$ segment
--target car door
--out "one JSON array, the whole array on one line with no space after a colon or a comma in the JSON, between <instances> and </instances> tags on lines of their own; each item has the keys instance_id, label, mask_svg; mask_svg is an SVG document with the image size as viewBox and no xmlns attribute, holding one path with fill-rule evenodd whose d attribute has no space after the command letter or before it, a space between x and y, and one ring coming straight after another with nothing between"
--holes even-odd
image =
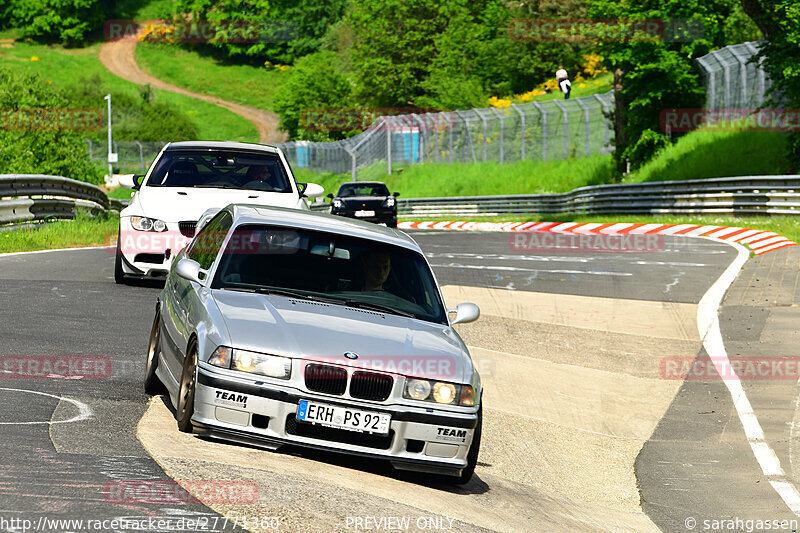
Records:
<instances>
[{"instance_id":1,"label":"car door","mask_svg":"<svg viewBox=\"0 0 800 533\"><path fill-rule=\"evenodd\" d=\"M198 283L173 274L168 279L168 290L172 304L170 308L172 330L169 334L175 342L171 344L174 351L168 364L171 372L177 379L181 374L190 336L195 329L196 317L202 316L201 308L202 304L199 295L202 286ZM217 256L226 236L232 225L232 215L227 211L223 211L217 215L198 233L185 253L185 257L198 262L202 270L206 271L210 269Z\"/></svg>"}]
</instances>

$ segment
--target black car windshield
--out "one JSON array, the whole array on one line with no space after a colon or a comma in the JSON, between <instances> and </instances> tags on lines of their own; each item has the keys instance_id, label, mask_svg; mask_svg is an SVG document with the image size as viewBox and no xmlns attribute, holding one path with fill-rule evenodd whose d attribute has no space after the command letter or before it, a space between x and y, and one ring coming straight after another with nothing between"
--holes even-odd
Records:
<instances>
[{"instance_id":1,"label":"black car windshield","mask_svg":"<svg viewBox=\"0 0 800 533\"><path fill-rule=\"evenodd\" d=\"M337 195L340 197L361 196L389 196L389 192L386 186L383 183L375 184L349 183L351 184L343 184L340 188Z\"/></svg>"},{"instance_id":2,"label":"black car windshield","mask_svg":"<svg viewBox=\"0 0 800 533\"><path fill-rule=\"evenodd\" d=\"M236 228L223 252L211 288L218 289L247 290L287 295L289 291L301 297L321 299L327 302L413 317L440 324L447 324L446 314L430 269L421 254L405 248L370 240L312 230L260 225L246 225Z\"/></svg>"},{"instance_id":3,"label":"black car windshield","mask_svg":"<svg viewBox=\"0 0 800 533\"><path fill-rule=\"evenodd\" d=\"M164 153L145 185L151 187L166 187L225 188L255 190L270 192L292 192L290 182L281 160L277 154L247 152L243 151L169 150Z\"/></svg>"}]
</instances>

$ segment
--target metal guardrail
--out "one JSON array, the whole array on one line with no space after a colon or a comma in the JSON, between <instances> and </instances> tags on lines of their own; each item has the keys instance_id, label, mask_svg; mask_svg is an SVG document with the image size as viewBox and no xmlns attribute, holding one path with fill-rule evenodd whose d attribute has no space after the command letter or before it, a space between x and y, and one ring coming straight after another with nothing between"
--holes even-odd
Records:
<instances>
[{"instance_id":1,"label":"metal guardrail","mask_svg":"<svg viewBox=\"0 0 800 533\"><path fill-rule=\"evenodd\" d=\"M582 187L566 193L552 194L482 196L476 197L443 197L398 199L398 213L406 218L439 217L469 217L473 218L517 214L560 214L569 215L592 214L626 214L657 215L672 214L785 215L800 215L800 175L780 176L753 176L603 185ZM328 208L327 204L314 204L313 209L322 210Z\"/></svg>"},{"instance_id":2,"label":"metal guardrail","mask_svg":"<svg viewBox=\"0 0 800 533\"><path fill-rule=\"evenodd\" d=\"M118 211L126 205L118 199L110 199L101 188L88 183L57 176L43 175L6 174L0 176L0 224L27 222L54 219L73 219L79 209L87 211L93 215L110 211Z\"/></svg>"}]
</instances>

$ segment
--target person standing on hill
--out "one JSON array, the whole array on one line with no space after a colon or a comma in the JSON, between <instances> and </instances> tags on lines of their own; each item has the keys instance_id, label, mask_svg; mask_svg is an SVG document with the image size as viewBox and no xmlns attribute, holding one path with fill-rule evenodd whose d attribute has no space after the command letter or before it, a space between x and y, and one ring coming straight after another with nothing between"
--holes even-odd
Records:
<instances>
[{"instance_id":1,"label":"person standing on hill","mask_svg":"<svg viewBox=\"0 0 800 533\"><path fill-rule=\"evenodd\" d=\"M557 83L559 87L564 94L564 99L569 99L571 90L571 84L568 78L568 74L563 66L559 66L559 68L556 73L556 77Z\"/></svg>"}]
</instances>

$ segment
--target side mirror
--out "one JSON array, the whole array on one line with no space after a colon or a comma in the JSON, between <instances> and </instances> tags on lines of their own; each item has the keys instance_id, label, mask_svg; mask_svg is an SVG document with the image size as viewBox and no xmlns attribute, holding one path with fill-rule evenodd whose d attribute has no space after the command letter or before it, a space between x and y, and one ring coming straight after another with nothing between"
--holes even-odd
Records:
<instances>
[{"instance_id":1,"label":"side mirror","mask_svg":"<svg viewBox=\"0 0 800 533\"><path fill-rule=\"evenodd\" d=\"M332 200L334 199L334 195L331 193L330 193L326 195L326 197Z\"/></svg>"},{"instance_id":2,"label":"side mirror","mask_svg":"<svg viewBox=\"0 0 800 533\"><path fill-rule=\"evenodd\" d=\"M183 258L177 263L175 272L179 276L190 281L201 283L200 278L201 267L199 263L189 258Z\"/></svg>"},{"instance_id":3,"label":"side mirror","mask_svg":"<svg viewBox=\"0 0 800 533\"><path fill-rule=\"evenodd\" d=\"M303 189L300 195L310 198L316 198L320 197L324 195L324 188L318 184L312 183L307 183Z\"/></svg>"},{"instance_id":4,"label":"side mirror","mask_svg":"<svg viewBox=\"0 0 800 533\"><path fill-rule=\"evenodd\" d=\"M479 307L473 303L462 303L457 305L456 309L452 310L448 310L448 313L456 313L455 317L451 322L451 326L460 323L466 323L473 322L479 318L480 314Z\"/></svg>"},{"instance_id":5,"label":"side mirror","mask_svg":"<svg viewBox=\"0 0 800 533\"><path fill-rule=\"evenodd\" d=\"M137 190L140 188L144 175L125 174L119 177L119 186L130 189Z\"/></svg>"},{"instance_id":6,"label":"side mirror","mask_svg":"<svg viewBox=\"0 0 800 533\"><path fill-rule=\"evenodd\" d=\"M399 196L401 194L398 192L394 192L393 191L392 196L396 197L395 198Z\"/></svg>"}]
</instances>

